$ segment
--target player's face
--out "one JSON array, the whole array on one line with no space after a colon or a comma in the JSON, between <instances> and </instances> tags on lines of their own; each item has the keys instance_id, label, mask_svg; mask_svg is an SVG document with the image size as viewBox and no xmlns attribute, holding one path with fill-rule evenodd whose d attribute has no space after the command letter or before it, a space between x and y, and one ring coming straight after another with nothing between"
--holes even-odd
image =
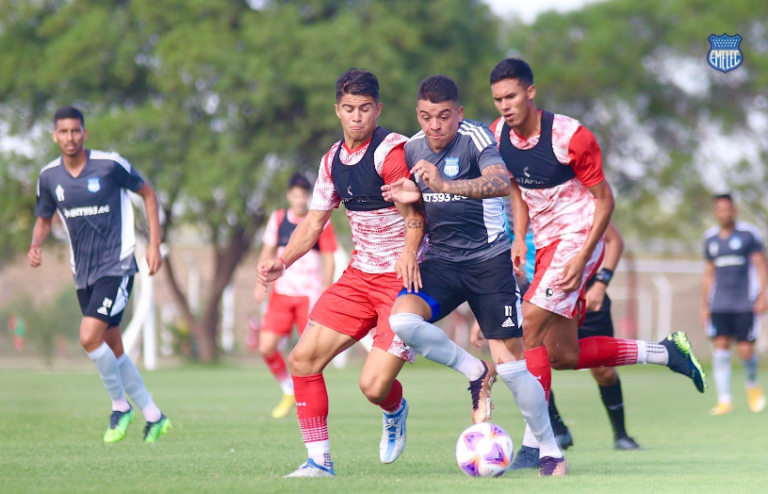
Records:
<instances>
[{"instance_id":1,"label":"player's face","mask_svg":"<svg viewBox=\"0 0 768 494\"><path fill-rule=\"evenodd\" d=\"M372 135L376 128L376 121L381 112L383 105L370 96L344 94L335 107L336 113L341 122L346 142L351 141L356 144L361 144L368 140Z\"/></svg>"},{"instance_id":2,"label":"player's face","mask_svg":"<svg viewBox=\"0 0 768 494\"><path fill-rule=\"evenodd\" d=\"M87 138L87 132L82 125L79 119L75 118L59 119L55 124L55 128L52 135L54 141L59 147L63 155L69 157L73 157L79 154L84 148L84 143Z\"/></svg>"},{"instance_id":3,"label":"player's face","mask_svg":"<svg viewBox=\"0 0 768 494\"><path fill-rule=\"evenodd\" d=\"M536 89L534 85L524 86L519 79L504 79L491 85L492 94L496 108L507 124L513 129L523 124L531 111L533 110L533 100L536 93Z\"/></svg>"},{"instance_id":4,"label":"player's face","mask_svg":"<svg viewBox=\"0 0 768 494\"><path fill-rule=\"evenodd\" d=\"M715 201L713 211L715 216L721 226L729 226L734 224L736 216L736 211L732 201L725 199L719 199Z\"/></svg>"},{"instance_id":5,"label":"player's face","mask_svg":"<svg viewBox=\"0 0 768 494\"><path fill-rule=\"evenodd\" d=\"M429 144L433 151L439 151L447 147L452 142L456 135L460 124L463 118L463 107L457 107L455 103L451 101L447 101L439 103L434 103L424 100L417 101L417 115L419 123L426 137Z\"/></svg>"},{"instance_id":6,"label":"player's face","mask_svg":"<svg viewBox=\"0 0 768 494\"><path fill-rule=\"evenodd\" d=\"M287 199L291 210L295 215L302 217L308 213L308 207L310 195L310 192L300 187L292 187L286 194Z\"/></svg>"}]
</instances>

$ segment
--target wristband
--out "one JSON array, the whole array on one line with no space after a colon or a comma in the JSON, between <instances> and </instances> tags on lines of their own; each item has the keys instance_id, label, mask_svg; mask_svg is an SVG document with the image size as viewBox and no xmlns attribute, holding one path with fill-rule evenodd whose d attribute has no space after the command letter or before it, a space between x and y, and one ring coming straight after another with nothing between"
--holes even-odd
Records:
<instances>
[{"instance_id":1,"label":"wristband","mask_svg":"<svg viewBox=\"0 0 768 494\"><path fill-rule=\"evenodd\" d=\"M613 271L607 268L603 268L596 274L594 278L596 282L600 282L608 286L613 276Z\"/></svg>"},{"instance_id":2,"label":"wristband","mask_svg":"<svg viewBox=\"0 0 768 494\"><path fill-rule=\"evenodd\" d=\"M286 261L281 257L276 258L283 264L283 270L280 276L281 278L285 273L287 268L287 264Z\"/></svg>"}]
</instances>

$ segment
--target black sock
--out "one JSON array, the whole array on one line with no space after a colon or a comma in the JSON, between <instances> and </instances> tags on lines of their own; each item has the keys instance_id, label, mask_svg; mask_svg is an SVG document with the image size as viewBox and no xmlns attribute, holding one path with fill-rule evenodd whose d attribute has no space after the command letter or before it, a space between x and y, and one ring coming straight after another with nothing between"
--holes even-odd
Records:
<instances>
[{"instance_id":1,"label":"black sock","mask_svg":"<svg viewBox=\"0 0 768 494\"><path fill-rule=\"evenodd\" d=\"M625 429L625 424L622 392L620 379L615 384L607 387L599 386L600 394L613 428L615 438L618 439L627 437L627 433Z\"/></svg>"},{"instance_id":2,"label":"black sock","mask_svg":"<svg viewBox=\"0 0 768 494\"><path fill-rule=\"evenodd\" d=\"M548 406L548 409L552 427L555 435L562 435L568 433L568 428L564 423L556 407L555 403L554 394L550 389L550 394Z\"/></svg>"}]
</instances>

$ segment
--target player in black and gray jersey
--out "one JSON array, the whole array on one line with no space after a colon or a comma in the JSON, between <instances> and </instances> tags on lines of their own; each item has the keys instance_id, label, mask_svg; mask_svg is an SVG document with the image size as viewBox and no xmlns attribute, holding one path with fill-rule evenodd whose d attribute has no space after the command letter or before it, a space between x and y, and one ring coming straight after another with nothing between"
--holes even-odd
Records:
<instances>
[{"instance_id":1,"label":"player in black and gray jersey","mask_svg":"<svg viewBox=\"0 0 768 494\"><path fill-rule=\"evenodd\" d=\"M129 356L123 352L120 324L132 287L134 275L138 270L134 255L135 244L133 210L128 194L129 189L144 198L150 234L147 258L150 275L155 273L161 268L160 235L157 199L153 190L127 161L118 154L85 149L84 142L88 136L82 113L74 107L64 107L55 112L53 138L63 154L41 170L37 187L36 221L28 257L31 267L38 267L42 264L41 245L50 232L54 213L58 213L69 238L71 255L71 265L83 318L80 327L80 341L89 356L94 362L112 401L110 425L104 436L104 442L115 442L124 438L129 424L135 419L135 412L126 399L126 393L142 411L147 422L143 437L146 442L155 442L170 426L170 421L160 411L145 388L142 378Z\"/></svg>"},{"instance_id":2,"label":"player in black and gray jersey","mask_svg":"<svg viewBox=\"0 0 768 494\"><path fill-rule=\"evenodd\" d=\"M541 475L565 475L567 466L552 432L542 387L527 369L523 351L519 293L513 274L509 238L505 230L503 197L511 192L508 175L490 130L484 125L464 119L457 84L447 76L426 77L420 84L417 96L417 114L422 130L405 144L406 163L417 184L405 178L383 187L385 199L406 203L423 201L427 220L428 249L420 266L422 285L419 290L401 292L391 311L390 324L394 332L408 345L426 358L455 369L467 377L472 392L475 423L487 421L491 416L490 388L497 373L511 390L518 405L537 439L546 445L541 448ZM464 302L468 302L480 325L497 366L477 359L453 342L433 323L445 317Z\"/></svg>"},{"instance_id":3,"label":"player in black and gray jersey","mask_svg":"<svg viewBox=\"0 0 768 494\"><path fill-rule=\"evenodd\" d=\"M757 383L757 357L753 347L759 331L758 315L767 309L765 289L768 278L768 270L761 235L754 225L736 220L736 211L731 195L723 194L715 197L714 214L720 225L705 232L704 253L706 260L701 305L701 320L713 342L713 370L718 396L718 405L711 410L712 415L721 415L733 411L730 392L731 370L731 341L736 339L736 347L745 371L749 409L757 413L764 409L766 402L764 395Z\"/></svg>"}]
</instances>

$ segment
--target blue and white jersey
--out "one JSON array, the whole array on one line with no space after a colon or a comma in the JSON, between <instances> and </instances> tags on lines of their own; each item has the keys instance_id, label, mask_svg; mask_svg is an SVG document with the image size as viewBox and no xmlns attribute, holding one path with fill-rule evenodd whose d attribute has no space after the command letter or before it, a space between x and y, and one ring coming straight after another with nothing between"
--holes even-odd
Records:
<instances>
[{"instance_id":1,"label":"blue and white jersey","mask_svg":"<svg viewBox=\"0 0 768 494\"><path fill-rule=\"evenodd\" d=\"M70 239L71 265L77 289L83 289L94 284L99 279L109 276L125 276L135 274L138 270L134 256L135 240L133 208L128 195L128 190L137 192L145 182L128 161L116 153L89 150L86 164L77 178L72 176L59 158L51 162L41 170L37 187L37 202L35 212L38 217L51 218L57 211Z\"/></svg>"},{"instance_id":2,"label":"blue and white jersey","mask_svg":"<svg viewBox=\"0 0 768 494\"><path fill-rule=\"evenodd\" d=\"M720 227L714 227L706 232L704 237L704 254L706 259L713 262L715 269L715 280L709 295L709 301L710 311L714 313L745 313L753 311L753 305L760 290L760 285L756 270L751 260L751 255L764 249L761 234L755 226L745 222L738 221L729 237L725 238L720 238Z\"/></svg>"},{"instance_id":3,"label":"blue and white jersey","mask_svg":"<svg viewBox=\"0 0 768 494\"><path fill-rule=\"evenodd\" d=\"M478 262L490 259L510 250L509 238L505 228L504 198L473 199L463 196L444 193L436 193L426 186L422 180L418 183L426 209L427 225L426 231L429 247L424 259L437 258L453 262ZM431 150L422 130L414 135L405 145L406 164L410 170L422 159L434 164L445 181L477 179L484 168L494 165L504 165L493 135L486 125L465 119L461 123L456 136L449 146L437 153Z\"/></svg>"}]
</instances>

